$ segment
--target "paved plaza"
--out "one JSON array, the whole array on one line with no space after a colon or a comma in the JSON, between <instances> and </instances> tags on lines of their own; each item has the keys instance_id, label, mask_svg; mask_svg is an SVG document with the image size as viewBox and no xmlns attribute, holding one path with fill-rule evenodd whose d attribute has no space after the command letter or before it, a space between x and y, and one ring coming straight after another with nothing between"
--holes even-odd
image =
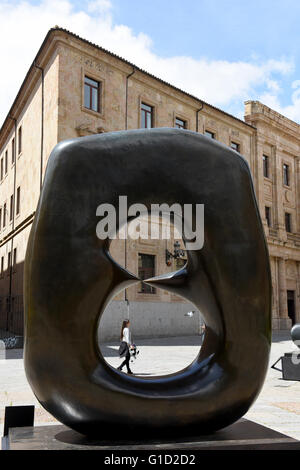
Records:
<instances>
[{"instance_id":1,"label":"paved plaza","mask_svg":"<svg viewBox=\"0 0 300 470\"><path fill-rule=\"evenodd\" d=\"M251 420L264 425L289 436L300 440L300 382L282 380L281 373L270 368L262 392L255 403L245 417ZM199 336L187 337L166 338L139 340L138 345L140 352L137 360L131 363L132 373L147 377L172 373L186 367L197 355L201 342ZM36 408L35 415L35 425L45 425L58 424L56 420L41 407L35 398L26 379L23 363L22 350L0 350L0 434L2 435L5 406L34 404ZM270 365L286 352L295 350L295 346L289 338L289 334L274 335L271 352ZM121 362L118 356L118 343L102 344L102 352L108 363L117 368Z\"/></svg>"}]
</instances>

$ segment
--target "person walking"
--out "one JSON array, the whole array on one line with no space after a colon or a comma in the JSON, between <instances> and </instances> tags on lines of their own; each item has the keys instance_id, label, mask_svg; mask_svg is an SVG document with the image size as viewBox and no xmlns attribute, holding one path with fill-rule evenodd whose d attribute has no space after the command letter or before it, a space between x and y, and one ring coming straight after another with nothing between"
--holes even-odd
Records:
<instances>
[{"instance_id":1,"label":"person walking","mask_svg":"<svg viewBox=\"0 0 300 470\"><path fill-rule=\"evenodd\" d=\"M120 338L121 342L119 350L119 353L120 357L124 357L125 355L125 359L122 363L122 364L117 368L120 372L125 365L126 365L127 371L128 374L132 374L132 372L129 365L130 361L131 336L129 328L131 322L127 319L123 321L122 325Z\"/></svg>"}]
</instances>

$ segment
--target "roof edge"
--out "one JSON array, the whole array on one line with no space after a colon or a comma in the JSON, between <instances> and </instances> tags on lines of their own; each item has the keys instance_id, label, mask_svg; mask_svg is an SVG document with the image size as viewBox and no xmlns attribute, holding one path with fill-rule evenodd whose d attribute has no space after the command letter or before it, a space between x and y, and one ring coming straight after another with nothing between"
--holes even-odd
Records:
<instances>
[{"instance_id":1,"label":"roof edge","mask_svg":"<svg viewBox=\"0 0 300 470\"><path fill-rule=\"evenodd\" d=\"M18 99L20 96L24 88L25 88L26 82L31 73L35 67L37 60L41 53L51 34L55 29L56 28L51 28L46 35L34 59L27 72L23 81L13 102L6 116L0 129L0 137L5 127L8 120L13 118L12 114L13 110L17 103Z\"/></svg>"},{"instance_id":2,"label":"roof edge","mask_svg":"<svg viewBox=\"0 0 300 470\"><path fill-rule=\"evenodd\" d=\"M205 105L255 130L256 127L217 107L212 105L189 93L142 69L129 61L106 49L66 29L56 26L49 29L35 57L26 74L24 79L12 104L6 116L0 129L0 136L5 128L9 119L13 118L13 111L31 73L35 67L35 65L47 42L52 33L57 32L65 33L76 39L84 42L111 56L116 58L129 65L136 70L183 94L197 101L201 104Z\"/></svg>"},{"instance_id":3,"label":"roof edge","mask_svg":"<svg viewBox=\"0 0 300 470\"><path fill-rule=\"evenodd\" d=\"M281 119L287 121L287 122L292 124L294 128L295 127L300 128L300 123L297 122L293 120L265 104L258 100L248 100L244 102L245 105L250 104L255 104L259 105L262 109L262 110L252 114L252 115L259 114L263 115L271 119L268 115L267 113L273 114L280 118ZM246 116L251 116L251 114L250 114ZM264 111L265 109L266 113Z\"/></svg>"},{"instance_id":4,"label":"roof edge","mask_svg":"<svg viewBox=\"0 0 300 470\"><path fill-rule=\"evenodd\" d=\"M221 113L251 128L256 129L254 126L239 118L215 106L210 104L199 98L187 92L164 80L137 66L131 62L116 54L76 34L66 29L59 27L55 27L49 31L58 31L63 32L100 50L107 54L120 60L133 68L138 71L154 79L167 86L172 88L177 91L211 108L216 110Z\"/></svg>"}]
</instances>

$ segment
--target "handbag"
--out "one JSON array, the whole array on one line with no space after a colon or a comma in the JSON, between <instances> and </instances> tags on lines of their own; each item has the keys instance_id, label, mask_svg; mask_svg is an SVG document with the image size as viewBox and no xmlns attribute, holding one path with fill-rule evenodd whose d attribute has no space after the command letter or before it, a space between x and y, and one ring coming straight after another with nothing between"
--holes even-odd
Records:
<instances>
[{"instance_id":1,"label":"handbag","mask_svg":"<svg viewBox=\"0 0 300 470\"><path fill-rule=\"evenodd\" d=\"M126 342L121 342L119 349L119 356L121 357L125 355L126 355L127 349L128 351L128 346Z\"/></svg>"}]
</instances>

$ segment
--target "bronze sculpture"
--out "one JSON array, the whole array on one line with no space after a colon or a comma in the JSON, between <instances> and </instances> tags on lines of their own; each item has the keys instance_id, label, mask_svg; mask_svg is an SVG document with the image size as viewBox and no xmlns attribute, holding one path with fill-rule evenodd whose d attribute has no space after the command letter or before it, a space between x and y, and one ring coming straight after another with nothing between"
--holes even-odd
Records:
<instances>
[{"instance_id":1,"label":"bronze sculpture","mask_svg":"<svg viewBox=\"0 0 300 470\"><path fill-rule=\"evenodd\" d=\"M60 421L81 433L116 438L123 424L139 438L153 435L208 433L231 424L245 414L260 391L267 370L271 337L271 286L268 253L248 165L238 153L191 130L161 129L127 131L91 136L63 142L56 146L49 159L43 187L29 241L25 265L25 368L30 385L41 404ZM127 194L129 204L140 202L149 207L151 203L205 203L205 242L202 250L188 252L188 264L177 273L148 281L153 285L176 293L193 303L202 312L206 325L206 337L199 355L191 365L176 374L148 379L122 374L110 367L103 358L96 341L96 330L102 312L117 292L139 281L136 277L119 266L109 255L109 241L96 238L96 207L101 203L110 203L116 206L118 195Z\"/></svg>"}]
</instances>

